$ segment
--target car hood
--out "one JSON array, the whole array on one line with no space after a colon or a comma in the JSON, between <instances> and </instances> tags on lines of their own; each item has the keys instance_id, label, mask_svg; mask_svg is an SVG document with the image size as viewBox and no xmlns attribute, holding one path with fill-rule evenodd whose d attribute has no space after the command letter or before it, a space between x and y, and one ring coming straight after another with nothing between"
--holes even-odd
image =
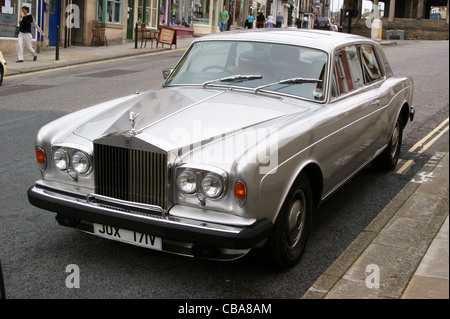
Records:
<instances>
[{"instance_id":1,"label":"car hood","mask_svg":"<svg viewBox=\"0 0 450 319\"><path fill-rule=\"evenodd\" d=\"M308 110L307 102L296 99L289 99L277 97L269 97L263 94L256 94L219 89L211 89L188 87L175 87L151 91L140 94L130 100L125 101L83 124L74 131L75 134L91 141L104 136L119 134L128 134L132 127L129 114L133 112L138 115L135 120L135 130L139 133L147 133L154 139L163 141L173 149L247 129L288 115L304 113Z\"/></svg>"}]
</instances>

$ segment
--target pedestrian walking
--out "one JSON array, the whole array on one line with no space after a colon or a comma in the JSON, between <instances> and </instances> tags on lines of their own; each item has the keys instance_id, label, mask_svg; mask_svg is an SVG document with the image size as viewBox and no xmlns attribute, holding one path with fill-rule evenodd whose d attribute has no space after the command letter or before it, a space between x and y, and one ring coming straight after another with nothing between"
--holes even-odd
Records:
<instances>
[{"instance_id":1,"label":"pedestrian walking","mask_svg":"<svg viewBox=\"0 0 450 319\"><path fill-rule=\"evenodd\" d=\"M227 10L226 11L226 7L224 4L223 9L220 13L220 19L219 28L221 32L225 31L226 29L229 18L229 14Z\"/></svg>"},{"instance_id":2,"label":"pedestrian walking","mask_svg":"<svg viewBox=\"0 0 450 319\"><path fill-rule=\"evenodd\" d=\"M308 20L307 16L304 16L302 20L302 28L308 28Z\"/></svg>"},{"instance_id":3,"label":"pedestrian walking","mask_svg":"<svg viewBox=\"0 0 450 319\"><path fill-rule=\"evenodd\" d=\"M23 45L25 42L25 47L29 52L33 54L33 61L37 61L37 55L33 48L31 44L32 40L31 29L33 23L42 35L46 35L44 33L35 22L32 16L29 12L29 6L22 6L22 17L19 23L18 46L18 58L17 63L23 62Z\"/></svg>"},{"instance_id":4,"label":"pedestrian walking","mask_svg":"<svg viewBox=\"0 0 450 319\"><path fill-rule=\"evenodd\" d=\"M284 18L282 14L280 13L282 12L279 12L276 18L276 26L277 28L281 28L282 24L284 20Z\"/></svg>"},{"instance_id":5,"label":"pedestrian walking","mask_svg":"<svg viewBox=\"0 0 450 319\"><path fill-rule=\"evenodd\" d=\"M273 16L274 15L270 14L269 15L266 22L266 28L273 28Z\"/></svg>"},{"instance_id":6,"label":"pedestrian walking","mask_svg":"<svg viewBox=\"0 0 450 319\"><path fill-rule=\"evenodd\" d=\"M247 19L247 25L249 29L252 29L253 25L254 18L252 14L250 14Z\"/></svg>"},{"instance_id":7,"label":"pedestrian walking","mask_svg":"<svg viewBox=\"0 0 450 319\"><path fill-rule=\"evenodd\" d=\"M257 28L264 28L265 21L265 17L263 13L260 11L257 17Z\"/></svg>"}]
</instances>

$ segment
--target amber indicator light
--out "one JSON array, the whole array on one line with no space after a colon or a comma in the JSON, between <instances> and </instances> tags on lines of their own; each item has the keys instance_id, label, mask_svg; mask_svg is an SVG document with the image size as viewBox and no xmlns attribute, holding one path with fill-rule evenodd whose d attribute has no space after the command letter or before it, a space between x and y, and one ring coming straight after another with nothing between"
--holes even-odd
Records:
<instances>
[{"instance_id":1,"label":"amber indicator light","mask_svg":"<svg viewBox=\"0 0 450 319\"><path fill-rule=\"evenodd\" d=\"M235 183L234 192L234 197L237 199L245 199L246 197L246 190L245 186L243 182L238 181Z\"/></svg>"},{"instance_id":2,"label":"amber indicator light","mask_svg":"<svg viewBox=\"0 0 450 319\"><path fill-rule=\"evenodd\" d=\"M45 163L45 155L43 150L39 148L37 148L36 151L36 158L38 163L43 164Z\"/></svg>"}]
</instances>

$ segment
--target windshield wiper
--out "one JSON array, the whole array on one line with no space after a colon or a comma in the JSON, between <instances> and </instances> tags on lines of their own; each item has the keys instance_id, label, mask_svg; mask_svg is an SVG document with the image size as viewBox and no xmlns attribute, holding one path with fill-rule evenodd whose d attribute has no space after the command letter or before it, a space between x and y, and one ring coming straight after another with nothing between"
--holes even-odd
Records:
<instances>
[{"instance_id":1,"label":"windshield wiper","mask_svg":"<svg viewBox=\"0 0 450 319\"><path fill-rule=\"evenodd\" d=\"M267 87L275 85L292 84L314 83L321 83L324 81L323 80L312 78L306 78L298 77L296 78L287 79L280 81L276 82L267 84L257 87L254 89L254 93L256 93L261 90Z\"/></svg>"},{"instance_id":2,"label":"windshield wiper","mask_svg":"<svg viewBox=\"0 0 450 319\"><path fill-rule=\"evenodd\" d=\"M233 82L239 80L250 80L261 79L264 77L261 75L233 75L231 76L225 77L213 80L207 81L202 84L203 86L207 86L208 85L215 82Z\"/></svg>"}]
</instances>

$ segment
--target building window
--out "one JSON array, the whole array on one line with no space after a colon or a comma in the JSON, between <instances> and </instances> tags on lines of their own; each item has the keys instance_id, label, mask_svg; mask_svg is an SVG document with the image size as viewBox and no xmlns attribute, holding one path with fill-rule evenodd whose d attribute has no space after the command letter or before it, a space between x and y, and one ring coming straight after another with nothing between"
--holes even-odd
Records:
<instances>
[{"instance_id":1,"label":"building window","mask_svg":"<svg viewBox=\"0 0 450 319\"><path fill-rule=\"evenodd\" d=\"M117 24L122 24L123 0L97 0L97 16L99 22Z\"/></svg>"},{"instance_id":2,"label":"building window","mask_svg":"<svg viewBox=\"0 0 450 319\"><path fill-rule=\"evenodd\" d=\"M148 26L153 27L157 27L157 15L158 5L157 0L147 0L146 7L146 22Z\"/></svg>"},{"instance_id":3,"label":"building window","mask_svg":"<svg viewBox=\"0 0 450 319\"><path fill-rule=\"evenodd\" d=\"M157 17L158 7L158 0L139 0L138 3L138 18L139 22L146 23L147 27L156 28L158 25Z\"/></svg>"},{"instance_id":4,"label":"building window","mask_svg":"<svg viewBox=\"0 0 450 319\"><path fill-rule=\"evenodd\" d=\"M199 24L204 24L208 25L209 23L210 2L212 2L209 0L194 0L194 18L193 16L194 23Z\"/></svg>"},{"instance_id":5,"label":"building window","mask_svg":"<svg viewBox=\"0 0 450 319\"><path fill-rule=\"evenodd\" d=\"M160 0L159 15L159 25L173 26L184 27L192 27L193 15L192 8L193 2L198 0ZM195 17L196 12L194 12Z\"/></svg>"}]
</instances>

